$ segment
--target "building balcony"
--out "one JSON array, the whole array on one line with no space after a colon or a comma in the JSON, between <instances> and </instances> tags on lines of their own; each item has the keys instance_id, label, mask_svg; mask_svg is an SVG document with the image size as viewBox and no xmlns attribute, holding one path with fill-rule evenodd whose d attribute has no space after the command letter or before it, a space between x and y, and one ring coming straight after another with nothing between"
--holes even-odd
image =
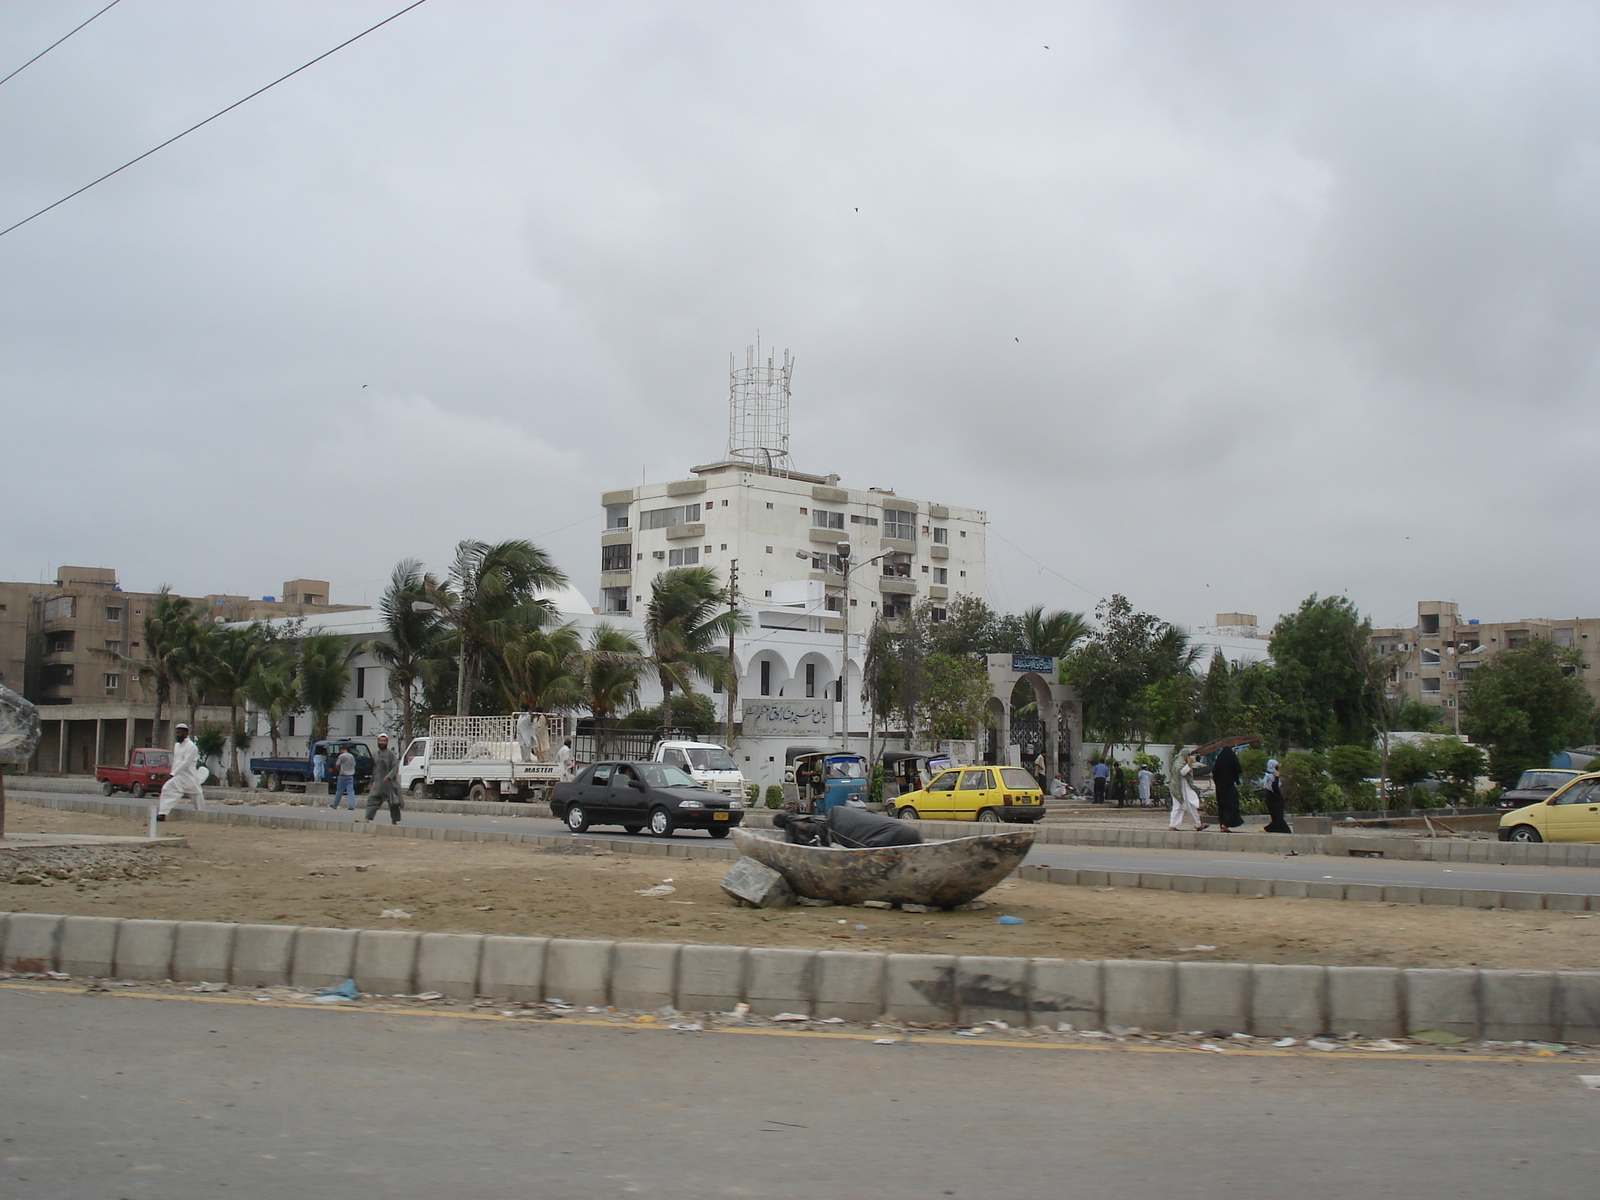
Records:
<instances>
[{"instance_id":1,"label":"building balcony","mask_svg":"<svg viewBox=\"0 0 1600 1200\"><path fill-rule=\"evenodd\" d=\"M811 542L825 545L830 548L836 547L839 542L849 540L849 535L847 531L839 529L823 528L813 526L809 529L808 538Z\"/></svg>"},{"instance_id":2,"label":"building balcony","mask_svg":"<svg viewBox=\"0 0 1600 1200\"><path fill-rule=\"evenodd\" d=\"M880 539L880 550L911 554L916 554L916 542L912 540L907 540L884 537Z\"/></svg>"},{"instance_id":3,"label":"building balcony","mask_svg":"<svg viewBox=\"0 0 1600 1200\"><path fill-rule=\"evenodd\" d=\"M668 527L664 533L668 540L703 540L706 530L705 523L696 523Z\"/></svg>"},{"instance_id":4,"label":"building balcony","mask_svg":"<svg viewBox=\"0 0 1600 1200\"><path fill-rule=\"evenodd\" d=\"M632 530L628 528L620 528L602 531L600 545L605 546L627 544L631 542L633 534Z\"/></svg>"},{"instance_id":5,"label":"building balcony","mask_svg":"<svg viewBox=\"0 0 1600 1200\"><path fill-rule=\"evenodd\" d=\"M602 571L600 575L600 588L617 587L632 587L632 571Z\"/></svg>"},{"instance_id":6,"label":"building balcony","mask_svg":"<svg viewBox=\"0 0 1600 1200\"><path fill-rule=\"evenodd\" d=\"M901 595L915 595L918 590L917 582L909 578L902 577L882 576L879 580L880 592L884 594Z\"/></svg>"},{"instance_id":7,"label":"building balcony","mask_svg":"<svg viewBox=\"0 0 1600 1200\"><path fill-rule=\"evenodd\" d=\"M935 560L947 560L950 556L949 546L944 544L930 544L929 549L930 557Z\"/></svg>"}]
</instances>

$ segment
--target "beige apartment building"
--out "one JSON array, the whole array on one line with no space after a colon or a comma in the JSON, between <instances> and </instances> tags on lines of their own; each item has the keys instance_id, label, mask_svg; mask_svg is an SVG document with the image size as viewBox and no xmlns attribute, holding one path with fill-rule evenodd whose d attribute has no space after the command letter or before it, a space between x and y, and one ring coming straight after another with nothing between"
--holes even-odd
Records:
<instances>
[{"instance_id":1,"label":"beige apartment building","mask_svg":"<svg viewBox=\"0 0 1600 1200\"><path fill-rule=\"evenodd\" d=\"M1441 708L1447 726L1458 723L1461 689L1474 670L1502 650L1521 648L1538 639L1581 651L1581 676L1591 695L1600 703L1600 618L1532 618L1509 622L1487 622L1462 618L1456 602L1424 601L1417 605L1417 624L1411 628L1374 629L1371 639L1377 653L1396 656L1397 664L1391 673L1389 695L1401 699L1412 699Z\"/></svg>"},{"instance_id":2,"label":"beige apartment building","mask_svg":"<svg viewBox=\"0 0 1600 1200\"><path fill-rule=\"evenodd\" d=\"M65 774L91 774L97 763L124 761L129 748L169 741L171 715L165 714L160 731L154 728L154 696L117 657L141 658L142 623L159 594L122 591L113 568L60 567L54 583L0 582L0 682L39 706L43 737L29 770ZM285 582L281 598L213 594L193 600L201 619L228 621L312 615L364 607L329 604L328 581L301 579ZM198 719L226 722L227 710L202 708Z\"/></svg>"}]
</instances>

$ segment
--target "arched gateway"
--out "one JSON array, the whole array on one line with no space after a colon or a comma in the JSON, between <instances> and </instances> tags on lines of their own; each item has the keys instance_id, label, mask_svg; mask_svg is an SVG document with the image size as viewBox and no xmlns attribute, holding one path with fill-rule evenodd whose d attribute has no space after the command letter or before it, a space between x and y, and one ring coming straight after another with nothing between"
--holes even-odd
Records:
<instances>
[{"instance_id":1,"label":"arched gateway","mask_svg":"<svg viewBox=\"0 0 1600 1200\"><path fill-rule=\"evenodd\" d=\"M1038 708L1043 734L1047 777L1059 772L1077 788L1084 782L1082 758L1082 705L1074 689L1058 682L1058 661L1055 657L1020 654L990 654L985 657L991 693L990 713L996 727L996 743L1001 758L1008 754L1011 741L1011 698L1019 682L1032 690ZM1049 778L1041 781L1048 788Z\"/></svg>"}]
</instances>

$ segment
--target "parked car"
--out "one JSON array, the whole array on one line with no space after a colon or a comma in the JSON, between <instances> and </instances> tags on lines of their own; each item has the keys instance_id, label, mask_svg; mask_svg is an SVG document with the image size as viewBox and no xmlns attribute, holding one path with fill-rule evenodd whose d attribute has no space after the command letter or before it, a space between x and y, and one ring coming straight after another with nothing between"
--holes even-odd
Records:
<instances>
[{"instance_id":1,"label":"parked car","mask_svg":"<svg viewBox=\"0 0 1600 1200\"><path fill-rule=\"evenodd\" d=\"M258 778L260 786L271 792L297 788L308 792L313 781L313 756L315 747L309 747L304 757L256 757L249 760L250 771ZM329 792L336 777L335 761L342 751L349 750L356 761L355 790L362 794L370 788L374 767L373 751L365 741L351 738L332 738L315 744L322 748L326 756Z\"/></svg>"},{"instance_id":2,"label":"parked car","mask_svg":"<svg viewBox=\"0 0 1600 1200\"><path fill-rule=\"evenodd\" d=\"M712 838L723 838L743 819L744 801L701 786L681 768L665 763L642 761L604 761L583 769L575 779L555 784L550 805L553 816L564 821L573 833L583 833L592 825L619 825L630 834L646 829L654 836L670 837L677 828L704 829Z\"/></svg>"},{"instance_id":3,"label":"parked car","mask_svg":"<svg viewBox=\"0 0 1600 1200\"><path fill-rule=\"evenodd\" d=\"M1526 843L1549 842L1577 842L1600 843L1600 774L1581 774L1545 800L1515 810L1500 817L1499 840Z\"/></svg>"},{"instance_id":4,"label":"parked car","mask_svg":"<svg viewBox=\"0 0 1600 1200\"><path fill-rule=\"evenodd\" d=\"M1546 800L1557 790L1585 773L1579 770L1547 768L1525 770L1514 787L1502 793L1497 803L1499 808L1506 810L1517 809L1536 802Z\"/></svg>"},{"instance_id":5,"label":"parked car","mask_svg":"<svg viewBox=\"0 0 1600 1200\"><path fill-rule=\"evenodd\" d=\"M127 766L101 765L96 766L95 779L100 782L102 794L109 796L118 791L128 791L136 798L144 796L148 792L158 792L171 775L171 751L163 748L138 748L130 751Z\"/></svg>"},{"instance_id":6,"label":"parked car","mask_svg":"<svg viewBox=\"0 0 1600 1200\"><path fill-rule=\"evenodd\" d=\"M1043 792L1029 771L1018 767L957 767L940 772L924 789L907 793L897 799L897 815L903 819L925 819L1035 823L1044 816Z\"/></svg>"}]
</instances>

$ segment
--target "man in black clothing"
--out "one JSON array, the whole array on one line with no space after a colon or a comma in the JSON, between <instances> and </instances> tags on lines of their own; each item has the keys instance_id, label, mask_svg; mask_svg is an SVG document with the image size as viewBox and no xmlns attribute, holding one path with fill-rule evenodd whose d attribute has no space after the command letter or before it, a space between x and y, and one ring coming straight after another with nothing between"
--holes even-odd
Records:
<instances>
[{"instance_id":1,"label":"man in black clothing","mask_svg":"<svg viewBox=\"0 0 1600 1200\"><path fill-rule=\"evenodd\" d=\"M922 844L924 838L913 824L845 805L829 810L825 817L807 818L785 811L774 814L774 826L785 831L786 840L794 844L832 846L847 848L876 848L889 846Z\"/></svg>"}]
</instances>

